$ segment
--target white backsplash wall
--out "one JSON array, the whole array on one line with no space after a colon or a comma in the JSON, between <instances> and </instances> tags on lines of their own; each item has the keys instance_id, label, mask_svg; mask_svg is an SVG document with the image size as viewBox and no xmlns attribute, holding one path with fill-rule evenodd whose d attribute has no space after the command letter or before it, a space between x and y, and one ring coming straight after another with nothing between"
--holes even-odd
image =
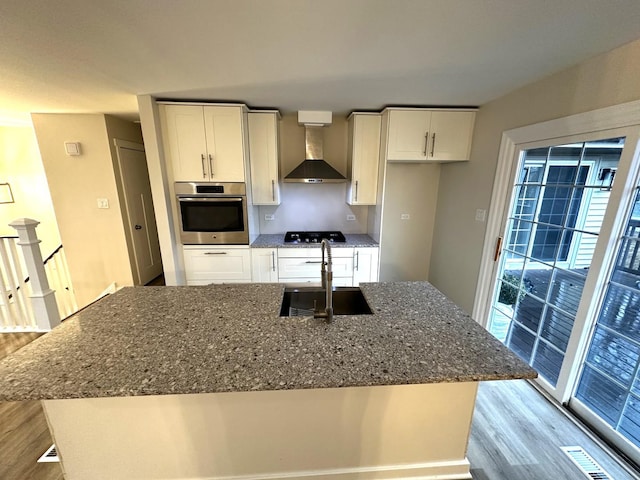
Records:
<instances>
[{"instance_id":1,"label":"white backsplash wall","mask_svg":"<svg viewBox=\"0 0 640 480\"><path fill-rule=\"evenodd\" d=\"M314 230L338 230L344 233L367 233L368 207L364 206L350 206L345 202L346 196L346 183L314 185L291 183L282 183L281 188L281 204L277 206L263 206L259 207L260 217L260 234L277 234L293 230L309 231ZM274 221L265 221L265 215L274 215ZM355 215L357 219L348 221L346 215Z\"/></svg>"},{"instance_id":2,"label":"white backsplash wall","mask_svg":"<svg viewBox=\"0 0 640 480\"><path fill-rule=\"evenodd\" d=\"M277 234L293 230L311 231L316 230L338 230L344 233L366 233L369 207L365 206L349 206L346 202L346 183L322 184L317 185L281 182L281 204L277 206L259 206L260 234ZM280 124L280 173L282 178L303 161L305 156L305 146L304 127L297 124L297 112L283 115ZM332 124L324 127L324 159L344 176L347 172L348 123L345 116L334 115ZM274 221L265 221L265 215L274 215ZM356 215L356 220L347 221L347 215Z\"/></svg>"}]
</instances>

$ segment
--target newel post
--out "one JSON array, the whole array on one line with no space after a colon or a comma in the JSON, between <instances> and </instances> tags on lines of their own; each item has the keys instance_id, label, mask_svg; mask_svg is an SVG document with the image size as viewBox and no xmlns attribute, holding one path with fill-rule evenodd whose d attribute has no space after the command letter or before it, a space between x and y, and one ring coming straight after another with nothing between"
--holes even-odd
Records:
<instances>
[{"instance_id":1,"label":"newel post","mask_svg":"<svg viewBox=\"0 0 640 480\"><path fill-rule=\"evenodd\" d=\"M41 241L37 238L36 229L40 222L27 218L16 219L8 225L17 230L19 239L18 244L22 249L28 274L30 279L32 294L31 299L36 325L39 330L50 330L61 323L54 291L49 286L39 245Z\"/></svg>"}]
</instances>

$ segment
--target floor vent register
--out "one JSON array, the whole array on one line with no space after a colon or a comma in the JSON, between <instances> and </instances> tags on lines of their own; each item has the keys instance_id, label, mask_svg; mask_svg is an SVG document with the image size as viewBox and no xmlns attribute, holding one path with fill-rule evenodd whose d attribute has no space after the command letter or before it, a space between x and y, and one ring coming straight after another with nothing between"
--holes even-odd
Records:
<instances>
[{"instance_id":1,"label":"floor vent register","mask_svg":"<svg viewBox=\"0 0 640 480\"><path fill-rule=\"evenodd\" d=\"M566 446L560 448L586 476L586 478L594 480L613 480L611 476L581 447L577 446Z\"/></svg>"},{"instance_id":2,"label":"floor vent register","mask_svg":"<svg viewBox=\"0 0 640 480\"><path fill-rule=\"evenodd\" d=\"M58 456L55 444L50 446L45 453L37 460L38 463L42 463L59 462L60 460Z\"/></svg>"}]
</instances>

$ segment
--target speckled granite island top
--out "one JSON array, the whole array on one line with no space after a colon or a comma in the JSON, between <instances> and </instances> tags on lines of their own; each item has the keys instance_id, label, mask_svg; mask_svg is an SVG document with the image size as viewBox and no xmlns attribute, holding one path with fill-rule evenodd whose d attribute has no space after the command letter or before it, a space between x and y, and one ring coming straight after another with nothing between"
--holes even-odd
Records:
<instances>
[{"instance_id":1,"label":"speckled granite island top","mask_svg":"<svg viewBox=\"0 0 640 480\"><path fill-rule=\"evenodd\" d=\"M361 287L373 311L373 315L337 316L332 324L306 317L278 317L284 285L278 284L219 285L196 287L133 287L125 288L91 305L48 333L0 362L0 400L55 399L319 388L492 380L536 377L536 373L427 282L365 283Z\"/></svg>"}]
</instances>

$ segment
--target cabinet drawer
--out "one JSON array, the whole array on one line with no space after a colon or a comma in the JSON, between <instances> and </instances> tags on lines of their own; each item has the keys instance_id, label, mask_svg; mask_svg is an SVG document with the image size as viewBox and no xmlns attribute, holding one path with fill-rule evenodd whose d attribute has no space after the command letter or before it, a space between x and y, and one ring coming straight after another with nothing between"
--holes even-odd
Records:
<instances>
[{"instance_id":1,"label":"cabinet drawer","mask_svg":"<svg viewBox=\"0 0 640 480\"><path fill-rule=\"evenodd\" d=\"M321 254L321 247L292 247L288 248L278 248L278 258L297 258L320 259L322 255ZM350 247L331 248L332 258L353 257L354 248Z\"/></svg>"},{"instance_id":2,"label":"cabinet drawer","mask_svg":"<svg viewBox=\"0 0 640 480\"><path fill-rule=\"evenodd\" d=\"M320 279L312 278L280 278L278 283L282 283L292 287L320 287L321 283ZM334 287L343 286L353 286L352 277L334 277L333 282L332 281Z\"/></svg>"},{"instance_id":3,"label":"cabinet drawer","mask_svg":"<svg viewBox=\"0 0 640 480\"><path fill-rule=\"evenodd\" d=\"M278 270L280 279L304 278L317 279L316 281L320 281L321 263L320 257L289 258L289 257L282 258L278 257ZM338 277L353 277L353 256L349 257L333 257L332 268L334 279Z\"/></svg>"},{"instance_id":4,"label":"cabinet drawer","mask_svg":"<svg viewBox=\"0 0 640 480\"><path fill-rule=\"evenodd\" d=\"M209 248L185 248L184 253L186 280L188 284L193 285L229 281L230 282L247 282L251 281L251 270L250 251L248 247L239 249Z\"/></svg>"}]
</instances>

